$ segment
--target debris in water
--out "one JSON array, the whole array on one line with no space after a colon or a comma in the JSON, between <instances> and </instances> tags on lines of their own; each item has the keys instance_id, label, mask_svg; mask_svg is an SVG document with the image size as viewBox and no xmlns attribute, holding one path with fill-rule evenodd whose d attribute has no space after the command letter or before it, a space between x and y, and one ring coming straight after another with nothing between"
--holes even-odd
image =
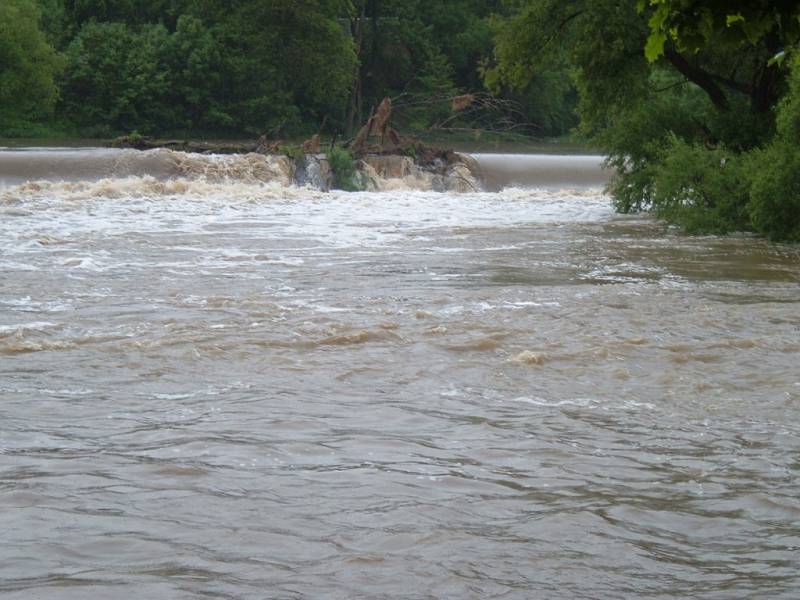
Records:
<instances>
[{"instance_id":1,"label":"debris in water","mask_svg":"<svg viewBox=\"0 0 800 600\"><path fill-rule=\"evenodd\" d=\"M531 365L540 365L544 364L545 360L545 356L541 354L530 351L523 351L514 357L512 360L514 362Z\"/></svg>"}]
</instances>

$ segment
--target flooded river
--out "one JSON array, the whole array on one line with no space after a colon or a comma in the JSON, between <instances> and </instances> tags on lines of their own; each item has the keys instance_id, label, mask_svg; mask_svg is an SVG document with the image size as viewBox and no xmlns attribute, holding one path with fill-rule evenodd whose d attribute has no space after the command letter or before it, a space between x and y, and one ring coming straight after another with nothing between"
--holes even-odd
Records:
<instances>
[{"instance_id":1,"label":"flooded river","mask_svg":"<svg viewBox=\"0 0 800 600\"><path fill-rule=\"evenodd\" d=\"M615 215L601 189L597 157L477 157L494 192L447 194L402 188L380 193L329 193L283 185L256 168L183 170L149 156L86 150L0 152L0 595L5 599L521 598L797 598L800 594L800 249L745 237L686 237L648 218Z\"/></svg>"}]
</instances>

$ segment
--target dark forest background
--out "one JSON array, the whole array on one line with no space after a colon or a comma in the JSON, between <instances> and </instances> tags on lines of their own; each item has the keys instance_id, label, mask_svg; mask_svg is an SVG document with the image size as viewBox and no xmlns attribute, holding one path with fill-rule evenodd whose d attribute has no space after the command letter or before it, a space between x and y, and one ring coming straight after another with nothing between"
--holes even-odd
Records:
<instances>
[{"instance_id":1,"label":"dark forest background","mask_svg":"<svg viewBox=\"0 0 800 600\"><path fill-rule=\"evenodd\" d=\"M347 135L368 118L371 109L384 97L392 97L402 126L414 130L502 130L542 136L562 135L578 122L574 112L576 96L566 69L545 73L534 82L514 89L488 85L484 72L493 54L493 20L511 9L499 0L164 0L4 0L0 12L2 54L26 54L0 100L0 127L6 135L63 131L87 137L102 137L135 131L144 134L182 133L223 136L300 136L322 128ZM468 107L453 112L453 98L471 94Z\"/></svg>"}]
</instances>

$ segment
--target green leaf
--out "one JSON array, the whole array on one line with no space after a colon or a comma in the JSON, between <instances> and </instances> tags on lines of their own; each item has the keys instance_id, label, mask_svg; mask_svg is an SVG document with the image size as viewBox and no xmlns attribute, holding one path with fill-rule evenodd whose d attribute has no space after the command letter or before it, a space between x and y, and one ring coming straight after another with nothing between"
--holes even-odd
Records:
<instances>
[{"instance_id":1,"label":"green leaf","mask_svg":"<svg viewBox=\"0 0 800 600\"><path fill-rule=\"evenodd\" d=\"M732 15L728 15L726 18L726 22L727 28L734 24L738 22L744 22L745 20L743 16L740 13Z\"/></svg>"},{"instance_id":2,"label":"green leaf","mask_svg":"<svg viewBox=\"0 0 800 600\"><path fill-rule=\"evenodd\" d=\"M768 62L768 66L774 66L776 65L781 66L784 62L787 55L786 51L781 51L774 55Z\"/></svg>"},{"instance_id":3,"label":"green leaf","mask_svg":"<svg viewBox=\"0 0 800 600\"><path fill-rule=\"evenodd\" d=\"M666 34L657 30L651 34L648 39L645 48L645 55L648 61L653 62L663 55L665 45L667 38Z\"/></svg>"}]
</instances>

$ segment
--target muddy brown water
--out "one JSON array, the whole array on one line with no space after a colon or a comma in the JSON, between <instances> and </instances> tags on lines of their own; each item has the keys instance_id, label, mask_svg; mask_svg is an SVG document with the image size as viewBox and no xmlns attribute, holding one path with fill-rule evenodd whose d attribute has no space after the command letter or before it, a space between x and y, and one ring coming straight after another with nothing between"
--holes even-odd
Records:
<instances>
[{"instance_id":1,"label":"muddy brown water","mask_svg":"<svg viewBox=\"0 0 800 600\"><path fill-rule=\"evenodd\" d=\"M37 183L6 182L0 193L0 592L3 598L798 598L800 584L800 250L747 237L686 237L647 218L615 215L595 181L597 163L581 157L559 161L560 175L536 188L529 180L496 192L457 195L398 189L387 193L322 193L251 178L165 175L160 171L99 171L83 151L61 151L85 176L40 175ZM537 158L505 158L520 165L519 180Z\"/></svg>"}]
</instances>

